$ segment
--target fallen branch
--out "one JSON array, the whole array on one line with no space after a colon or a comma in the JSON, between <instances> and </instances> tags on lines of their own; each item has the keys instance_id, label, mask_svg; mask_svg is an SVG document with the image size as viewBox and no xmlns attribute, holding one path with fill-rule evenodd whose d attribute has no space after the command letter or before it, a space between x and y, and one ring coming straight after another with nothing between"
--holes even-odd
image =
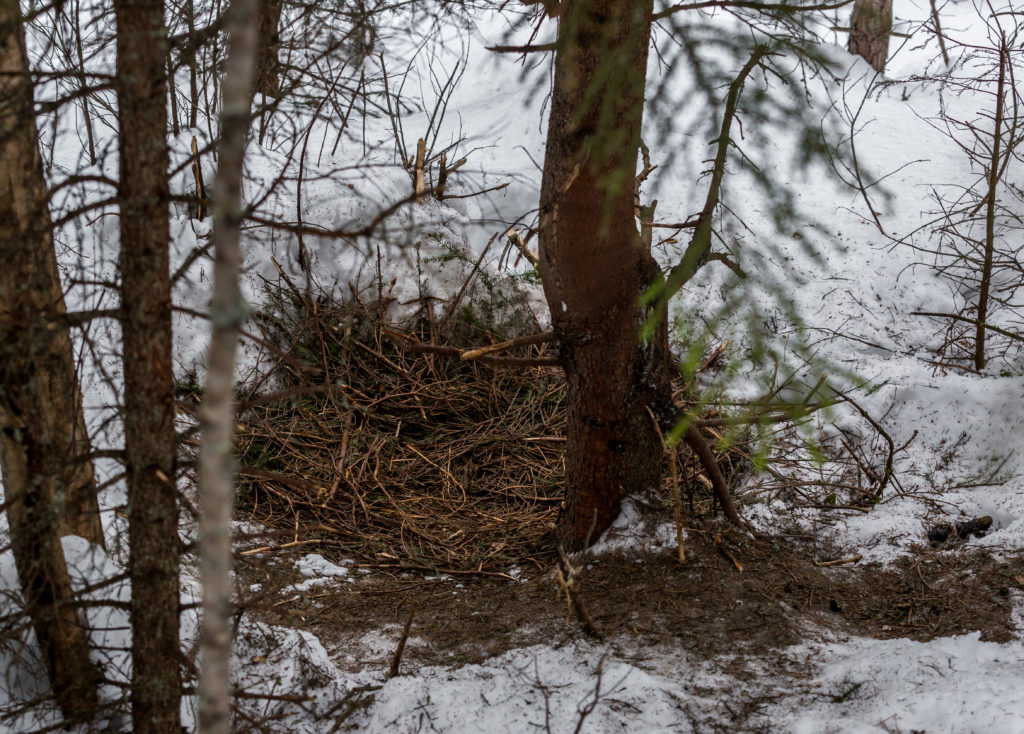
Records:
<instances>
[{"instance_id":1,"label":"fallen branch","mask_svg":"<svg viewBox=\"0 0 1024 734\"><path fill-rule=\"evenodd\" d=\"M430 353L462 358L463 354L468 350L423 343L408 335L386 328L381 328L382 334L396 340L398 344L416 353ZM532 358L506 357L484 355L475 359L483 363L499 365L528 366L554 366L560 364L560 360L554 357L548 358L544 357Z\"/></svg>"},{"instance_id":2,"label":"fallen branch","mask_svg":"<svg viewBox=\"0 0 1024 734\"><path fill-rule=\"evenodd\" d=\"M555 336L553 332L544 332L540 333L519 337L492 345L464 351L461 355L461 359L466 360L475 360L485 355L507 350L519 346L524 346L545 343L554 340Z\"/></svg>"},{"instance_id":3,"label":"fallen branch","mask_svg":"<svg viewBox=\"0 0 1024 734\"><path fill-rule=\"evenodd\" d=\"M955 314L925 312L915 311L910 314L913 315L940 318L946 318L971 324L993 332L1019 342L1024 342L1024 335L1019 334L970 318Z\"/></svg>"},{"instance_id":4,"label":"fallen branch","mask_svg":"<svg viewBox=\"0 0 1024 734\"><path fill-rule=\"evenodd\" d=\"M881 426L878 422L874 420L866 410L851 398L833 386L830 386L832 390L854 408L888 444L888 452L885 463L884 474L875 491L875 498L881 500L884 489L888 484L894 473L894 456L896 452L895 444L892 438Z\"/></svg>"},{"instance_id":5,"label":"fallen branch","mask_svg":"<svg viewBox=\"0 0 1024 734\"><path fill-rule=\"evenodd\" d=\"M722 506L723 512L732 524L739 528L748 529L746 525L737 513L730 493L713 452L697 426L692 424L686 429L685 440L700 461L712 484L715 494Z\"/></svg>"},{"instance_id":6,"label":"fallen branch","mask_svg":"<svg viewBox=\"0 0 1024 734\"><path fill-rule=\"evenodd\" d=\"M538 267L539 261L538 255L534 252L530 250L522 238L515 230L510 228L506 233L508 241L515 246L522 256L534 267Z\"/></svg>"},{"instance_id":7,"label":"fallen branch","mask_svg":"<svg viewBox=\"0 0 1024 734\"><path fill-rule=\"evenodd\" d=\"M864 557L859 554L851 557L829 561L817 562L814 564L819 567L829 567L859 562Z\"/></svg>"}]
</instances>

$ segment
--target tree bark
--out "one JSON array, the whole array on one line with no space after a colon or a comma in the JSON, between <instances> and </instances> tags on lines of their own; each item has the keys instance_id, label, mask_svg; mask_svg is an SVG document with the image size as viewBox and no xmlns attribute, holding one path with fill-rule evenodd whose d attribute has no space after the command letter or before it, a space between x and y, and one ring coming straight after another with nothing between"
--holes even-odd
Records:
<instances>
[{"instance_id":1,"label":"tree bark","mask_svg":"<svg viewBox=\"0 0 1024 734\"><path fill-rule=\"evenodd\" d=\"M61 533L75 533L102 544L96 493L69 335L61 320L65 307L54 249L33 108L33 90L29 76L21 14L17 0L0 0L0 162L0 255L5 266L0 271L0 458L13 554L25 602L58 706L68 721L89 721L97 707L97 671L89 660L88 638L73 597L70 580L60 540Z\"/></svg>"},{"instance_id":2,"label":"tree bark","mask_svg":"<svg viewBox=\"0 0 1024 734\"><path fill-rule=\"evenodd\" d=\"M179 618L179 546L176 497L176 444L174 420L169 241L167 116L166 57L167 38L162 0L114 0L117 29L116 87L119 111L120 167L120 272L122 280L125 450L128 494L133 675L131 685L133 729L136 733L180 731Z\"/></svg>"},{"instance_id":3,"label":"tree bark","mask_svg":"<svg viewBox=\"0 0 1024 734\"><path fill-rule=\"evenodd\" d=\"M633 194L640 137L653 0L570 0L562 4L540 205L540 271L566 373L569 411L566 464L566 500L559 523L560 540L567 550L577 550L597 540L617 515L625 493L660 484L663 446L646 407L663 403L668 379L667 328L664 317L650 340L642 341L639 333L649 314L639 301L660 271L636 229Z\"/></svg>"},{"instance_id":4,"label":"tree bark","mask_svg":"<svg viewBox=\"0 0 1024 734\"><path fill-rule=\"evenodd\" d=\"M211 319L213 326L207 366L206 387L200 413L202 436L199 467L202 510L200 529L200 560L203 589L203 617L201 641L202 666L199 684L199 731L203 734L230 734L230 669L232 600L230 527L234 485L234 371L239 332L248 311L238 285L241 266L240 227L243 218L242 183L244 155L250 123L253 82L256 74L259 18L257 0L232 0L228 20L230 42L224 82L218 170L215 185L213 241L215 257Z\"/></svg>"},{"instance_id":5,"label":"tree bark","mask_svg":"<svg viewBox=\"0 0 1024 734\"><path fill-rule=\"evenodd\" d=\"M283 0L259 0L259 57L256 74L255 91L269 97L277 97L280 92L279 27L283 4Z\"/></svg>"},{"instance_id":6,"label":"tree bark","mask_svg":"<svg viewBox=\"0 0 1024 734\"><path fill-rule=\"evenodd\" d=\"M887 60L889 43L892 26L892 0L855 0L850 23L849 52L862 56L878 73L883 73Z\"/></svg>"}]
</instances>

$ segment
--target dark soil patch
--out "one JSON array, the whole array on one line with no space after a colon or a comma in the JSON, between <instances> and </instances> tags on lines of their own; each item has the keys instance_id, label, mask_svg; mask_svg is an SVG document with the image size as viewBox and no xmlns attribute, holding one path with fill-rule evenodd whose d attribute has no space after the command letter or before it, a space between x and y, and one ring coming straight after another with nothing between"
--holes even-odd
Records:
<instances>
[{"instance_id":1,"label":"dark soil patch","mask_svg":"<svg viewBox=\"0 0 1024 734\"><path fill-rule=\"evenodd\" d=\"M681 566L671 553L604 555L581 559L580 589L587 611L605 637L645 644L672 643L703 660L722 653L760 656L804 640L812 627L881 638L907 637L922 640L980 630L983 639L1003 642L1014 636L1009 589L1023 587L1017 579L1020 557L1006 564L979 550L922 553L887 567L853 564L822 569L797 547L780 539L751 539L721 526L689 531L687 564ZM435 579L377 572L339 588L316 589L298 598L282 596L279 589L297 579L287 560L272 569L251 567L252 580L264 580L260 598L251 599L249 614L274 624L300 626L317 634L329 648L353 641L366 632L404 623L411 607L416 611L411 635L428 643L405 653L411 661L428 664L474 663L523 645L566 641L582 633L578 620L566 621L567 609L553 571L536 572L523 583L484 577Z\"/></svg>"}]
</instances>

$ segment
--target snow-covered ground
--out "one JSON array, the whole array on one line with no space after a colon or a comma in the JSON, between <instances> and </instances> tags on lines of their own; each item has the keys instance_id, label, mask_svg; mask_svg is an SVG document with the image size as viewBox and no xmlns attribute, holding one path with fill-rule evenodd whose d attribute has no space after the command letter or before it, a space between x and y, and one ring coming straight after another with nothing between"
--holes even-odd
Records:
<instances>
[{"instance_id":1,"label":"snow-covered ground","mask_svg":"<svg viewBox=\"0 0 1024 734\"><path fill-rule=\"evenodd\" d=\"M736 166L725 188L726 203L743 219L722 232L729 250L751 276L741 283L715 262L706 267L677 300L674 313L702 316L716 339L732 340L728 358L738 371L726 389L734 398L751 397L764 373L745 352L754 338L750 323L776 330L767 340L799 365L800 344L816 359L804 368L810 385L824 368L878 421L902 450L894 459L899 492L892 485L869 513L794 506L782 493L742 510L763 531L798 525L869 562L890 563L913 552L939 517L993 517L992 532L968 542L1008 557L1024 548L1024 458L1018 448L1024 429L1024 370L1019 356L995 360L980 374L938 366L937 346L945 325L911 312L951 312L959 307L951 285L925 266L926 255L892 241L922 226L934 187L968 185L975 177L955 143L925 122L938 114L939 90L933 83L873 87L869 67L837 46L821 50L836 62L846 81L810 79L806 104L810 116L842 130L843 121L825 114L864 103L857 121L857 155L870 180L888 176L871 194L886 234L879 233L859 192L839 184L827 166L797 164L796 125L778 118L759 131L745 129L744 152L792 192L795 215L781 231L753 177ZM739 729L778 732L1024 732L1024 594L1011 588L1017 639L997 644L972 633L926 641L849 637L809 623L805 641L768 659L696 658L670 646L640 647L627 641L554 641L521 647L474 665L407 665L402 676L384 679L400 630L388 626L330 650L312 632L243 621L236 651L237 684L246 691L307 696L271 725L276 731L317 732L349 727L372 732L682 731L731 730L738 706L753 705ZM548 72L543 60L524 70L512 57L485 50L511 38L505 21L482 15L473 32L450 30L435 59L452 68L466 47L465 72L449 103L438 139L442 145L466 137L458 153L470 158L451 190L463 194L508 182L508 187L477 197L404 208L388 220L388 237L352 246L333 236L304 238L320 284L375 278L379 244L384 282L394 279L399 302L413 298L422 282L439 295L456 289L491 236L517 221L531 222L539 190ZM408 195L410 178L394 161L391 125L381 118L367 122L365 138L305 161L302 220L330 231L366 221L382 204ZM707 182L696 175L710 154L716 121L681 103L672 127L662 114L673 105L662 99L645 135L658 169L647 184L661 221L682 221L700 208ZM278 267L301 284L293 239L254 235L247 241L245 295L255 303L264 297L260 277L277 280ZM85 260L68 259L68 271L109 278L116 258L117 220L107 216L85 230L67 231ZM95 608L89 614L108 680L128 680L126 611ZM84 377L93 427L107 415L118 382L114 332ZM636 508L629 503L621 519L600 543L597 553L673 548L675 533L670 523L648 536L630 531ZM296 563L303 580L287 589L289 594L358 583L353 565L304 554ZM20 702L40 695L38 666L18 649L3 650L1 694ZM72 537L64 543L77 584L116 576L123 558L113 560ZM207 335L204 323L179 315L175 346L181 374L201 362ZM937 48L921 34L894 54L886 74L892 80L922 72ZM251 147L249 193L253 198L291 162L278 149ZM174 293L182 306L202 311L208 299L210 261L199 259ZM977 42L985 37L969 2L941 7L946 31ZM183 262L205 232L180 211L173 224L175 264ZM295 220L295 181L279 183L263 204L264 213ZM58 170L76 171L81 142L69 127L56 142ZM406 147L422 134L434 100L428 82L420 86L426 110L405 117ZM9 724L9 731L29 731L55 722L45 705ZM871 430L852 408L839 405L830 418L868 439ZM16 577L9 553L0 556L0 595L16 597ZM97 290L79 286L68 293L73 308L99 307ZM688 73L675 71L664 93L682 100L693 85ZM928 4L896 0L896 18L926 18ZM966 95L952 102L964 115L979 117L987 98ZM470 263L441 263L442 239L467 252ZM655 248L666 264L685 246L685 234ZM193 130L171 140L176 162L186 161ZM392 49L412 48L396 16L391 33ZM124 581L90 595L125 600L129 591ZM197 622L191 612L182 628L185 649L193 647ZM500 241L484 256L484 267L496 269L502 248ZM112 541L123 527L111 509L104 518ZM110 509L124 499L116 483L104 496ZM96 438L100 446L117 444L116 426ZM667 73L651 65L651 89L658 88ZM187 573L182 599L195 600L195 584ZM807 329L797 334L787 313L798 312ZM279 702L254 702L251 712L271 711ZM194 700L185 699L186 722L193 723ZM756 475L738 493L758 489ZM726 302L738 304L728 316L719 312ZM805 466L812 478L829 467ZM242 373L256 366L244 357ZM184 192L187 175L173 185ZM751 78L748 93L764 81Z\"/></svg>"}]
</instances>

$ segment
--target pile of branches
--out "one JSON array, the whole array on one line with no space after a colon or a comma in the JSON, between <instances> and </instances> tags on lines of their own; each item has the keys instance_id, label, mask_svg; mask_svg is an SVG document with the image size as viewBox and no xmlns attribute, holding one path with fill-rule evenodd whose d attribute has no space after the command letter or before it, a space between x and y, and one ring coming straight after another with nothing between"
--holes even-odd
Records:
<instances>
[{"instance_id":1,"label":"pile of branches","mask_svg":"<svg viewBox=\"0 0 1024 734\"><path fill-rule=\"evenodd\" d=\"M380 566L433 571L492 571L531 561L545 567L553 549L549 539L564 493L564 380L544 344L519 348L518 364L507 365L416 351L412 343L474 340L479 345L501 340L499 336L466 321L452 324L443 338L436 332L437 324L422 316L405 325L382 324L383 307L353 299L340 303L282 290L282 304L259 315L263 333L275 352L275 364L242 401L237 430L239 469L238 506L256 522L275 528L301 528L299 542L319 544L330 557L354 557Z\"/></svg>"},{"instance_id":2,"label":"pile of branches","mask_svg":"<svg viewBox=\"0 0 1024 734\"><path fill-rule=\"evenodd\" d=\"M541 338L515 339L515 324L483 325L467 311L451 321L434 319L428 307L401 325L387 321L388 297L366 304L356 292L342 303L322 293L315 300L291 287L274 291L274 300L257 318L274 363L242 396L237 431L239 471L237 506L258 524L291 532L295 536L283 545L313 547L332 558L358 558L364 565L429 572L502 573L514 565L532 564L544 570L555 558L552 533L564 495L565 382L552 347ZM682 483L691 514L713 510L700 464L690 452L672 452L677 471L666 471L663 495L667 504ZM473 359L461 358L470 348L504 343L512 337L516 347ZM741 458L736 445L716 459L728 476ZM703 491L695 508L694 489ZM523 325L524 331L536 332L535 325Z\"/></svg>"}]
</instances>

